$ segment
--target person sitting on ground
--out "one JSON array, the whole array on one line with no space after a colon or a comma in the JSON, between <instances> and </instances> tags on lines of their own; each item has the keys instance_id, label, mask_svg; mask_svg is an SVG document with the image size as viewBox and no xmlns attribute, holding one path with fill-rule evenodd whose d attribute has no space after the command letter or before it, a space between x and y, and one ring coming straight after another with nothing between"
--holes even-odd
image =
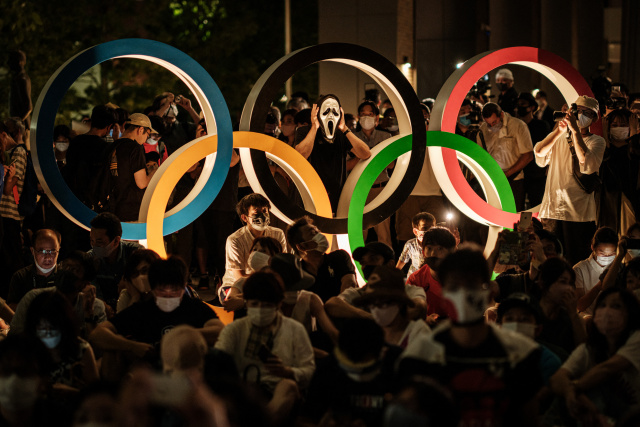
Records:
<instances>
[{"instance_id":1,"label":"person sitting on ground","mask_svg":"<svg viewBox=\"0 0 640 427\"><path fill-rule=\"evenodd\" d=\"M449 229L442 227L433 227L424 233L421 244L425 261L424 265L407 279L407 284L413 285L421 287L425 290L427 297L427 324L434 325L439 318L443 318L450 317L452 313L450 304L442 297L442 286L438 276L439 265L444 258L456 250L457 243L456 239Z\"/></svg>"},{"instance_id":2,"label":"person sitting on ground","mask_svg":"<svg viewBox=\"0 0 640 427\"><path fill-rule=\"evenodd\" d=\"M325 302L332 297L337 296L341 291L356 286L355 275L355 267L348 253L342 249L326 253L329 248L329 242L309 217L305 216L296 220L287 227L286 235L288 244L303 261L304 268L315 277L315 283L309 290L319 296Z\"/></svg>"},{"instance_id":3,"label":"person sitting on ground","mask_svg":"<svg viewBox=\"0 0 640 427\"><path fill-rule=\"evenodd\" d=\"M271 237L276 239L280 243L282 248L286 248L286 242L284 232L277 228L269 226L270 222L270 211L271 207L270 203L263 195L256 193L252 193L242 198L238 203L236 207L237 212L245 226L236 231L227 238L226 245L226 259L225 272L222 282L223 286L231 286L234 282L242 277L248 276L249 272L248 260L251 253L251 247L255 238L262 237Z\"/></svg>"},{"instance_id":4,"label":"person sitting on ground","mask_svg":"<svg viewBox=\"0 0 640 427\"><path fill-rule=\"evenodd\" d=\"M124 283L124 287L121 291L118 299L116 312L119 313L139 301L147 299L150 295L151 287L150 289L148 274L149 268L152 262L161 258L155 251L147 249L137 249L130 256L125 266L121 283Z\"/></svg>"},{"instance_id":5,"label":"person sitting on ground","mask_svg":"<svg viewBox=\"0 0 640 427\"><path fill-rule=\"evenodd\" d=\"M430 228L436 225L436 221L434 216L427 212L421 212L412 217L412 227L413 233L416 237L407 241L405 244L396 266L399 269L403 269L406 264L411 263L407 275L409 276L419 269L424 263L424 258L421 244L423 239L424 233Z\"/></svg>"},{"instance_id":6,"label":"person sitting on ground","mask_svg":"<svg viewBox=\"0 0 640 427\"><path fill-rule=\"evenodd\" d=\"M92 249L87 252L96 259L98 264L96 277L93 283L96 287L98 297L104 300L108 306L115 310L119 293L120 283L127 263L133 251L142 248L138 243L125 241L122 240L122 227L119 218L111 213L105 212L99 214L91 220L90 240Z\"/></svg>"},{"instance_id":7,"label":"person sitting on ground","mask_svg":"<svg viewBox=\"0 0 640 427\"><path fill-rule=\"evenodd\" d=\"M540 347L529 338L500 329L484 322L484 313L489 301L490 270L481 250L462 248L444 257L437 271L443 287L443 295L454 308L451 320L440 324L431 334L422 335L412 342L403 353L399 365L399 376L408 380L417 377L431 377L444 386L453 394L456 410L460 415L460 425L525 426L537 426L537 407L535 397L542 385L542 379L539 371Z\"/></svg>"},{"instance_id":8,"label":"person sitting on ground","mask_svg":"<svg viewBox=\"0 0 640 427\"><path fill-rule=\"evenodd\" d=\"M392 268L395 261L395 257L392 249L383 243L377 242L370 242L364 247L356 248L353 253L354 259L358 259L361 264L365 280L369 280L375 271L379 275L393 274L396 269ZM325 304L325 309L330 316L335 319L353 317L372 318L370 312L365 309L354 306L354 301L365 293L368 289L368 285L359 288L355 287L347 288L336 297L330 298ZM425 319L427 307L425 290L420 287L408 284L404 286L407 296L413 301L413 306L408 308L408 314L410 319Z\"/></svg>"},{"instance_id":9,"label":"person sitting on ground","mask_svg":"<svg viewBox=\"0 0 640 427\"><path fill-rule=\"evenodd\" d=\"M223 326L213 310L203 302L185 295L188 270L184 262L179 257L171 257L165 260L159 259L152 262L149 268L149 282L153 299L138 302L114 316L111 320L101 323L92 333L89 338L91 343L99 349L119 352L133 360L142 358L155 349L164 334L177 325L187 324L199 329L209 344L213 344ZM103 357L103 366L112 374L123 367L116 362L107 368ZM153 354L149 354L150 359L154 360Z\"/></svg>"},{"instance_id":10,"label":"person sitting on ground","mask_svg":"<svg viewBox=\"0 0 640 427\"><path fill-rule=\"evenodd\" d=\"M640 303L627 289L609 288L601 293L596 302L594 312L593 321L590 325L587 341L575 349L569 358L551 379L552 390L560 397L564 398L569 414L584 425L596 425L604 416L615 421L623 415L631 405L637 404L637 397L640 392L640 383L637 378L640 367L640 354L638 347L640 340Z\"/></svg>"},{"instance_id":11,"label":"person sitting on ground","mask_svg":"<svg viewBox=\"0 0 640 427\"><path fill-rule=\"evenodd\" d=\"M92 348L87 342L78 336L79 330L73 308L64 295L58 292L44 292L33 299L27 312L25 328L25 334L40 339L47 348L54 363L49 375L55 391L62 397L71 393L75 393L87 385L98 380L98 369Z\"/></svg>"},{"instance_id":12,"label":"person sitting on ground","mask_svg":"<svg viewBox=\"0 0 640 427\"><path fill-rule=\"evenodd\" d=\"M162 338L160 346L160 352L162 363L162 369L164 373L171 374L177 373L186 375L192 378L202 378L204 370L205 358L208 351L208 345L202 334L193 327L188 325L179 325L167 332Z\"/></svg>"},{"instance_id":13,"label":"person sitting on ground","mask_svg":"<svg viewBox=\"0 0 640 427\"><path fill-rule=\"evenodd\" d=\"M366 289L359 298L354 301L355 306L366 307L373 319L383 329L386 344L396 346L405 349L418 335L431 332L423 319L410 320L407 309L414 306L414 302L409 298L405 289L404 278L400 270L382 266L377 268L370 278ZM387 274L382 274L381 269L388 269Z\"/></svg>"},{"instance_id":14,"label":"person sitting on ground","mask_svg":"<svg viewBox=\"0 0 640 427\"><path fill-rule=\"evenodd\" d=\"M594 235L591 244L592 252L588 258L577 263L573 268L576 274L576 293L578 297L577 307L579 312L584 316L593 314L593 309L592 304L595 300L595 296L591 297L589 293L600 281L606 268L609 267L614 260L616 255L616 248L619 239L615 231L608 227L600 227Z\"/></svg>"},{"instance_id":15,"label":"person sitting on ground","mask_svg":"<svg viewBox=\"0 0 640 427\"><path fill-rule=\"evenodd\" d=\"M234 357L239 372L244 373L245 380L256 378L269 400L268 409L275 426L286 420L294 406L300 400L300 391L307 387L315 369L312 345L302 324L279 313L284 295L282 285L273 273L265 272L257 272L247 278L244 288L244 296L247 302L247 317L234 321L223 329L214 347Z\"/></svg>"},{"instance_id":16,"label":"person sitting on ground","mask_svg":"<svg viewBox=\"0 0 640 427\"><path fill-rule=\"evenodd\" d=\"M7 301L10 307L15 310L18 304L25 294L32 289L52 287L56 285L57 261L60 248L61 236L57 231L49 229L40 229L33 234L31 252L33 259L33 263L16 272L11 279Z\"/></svg>"}]
</instances>

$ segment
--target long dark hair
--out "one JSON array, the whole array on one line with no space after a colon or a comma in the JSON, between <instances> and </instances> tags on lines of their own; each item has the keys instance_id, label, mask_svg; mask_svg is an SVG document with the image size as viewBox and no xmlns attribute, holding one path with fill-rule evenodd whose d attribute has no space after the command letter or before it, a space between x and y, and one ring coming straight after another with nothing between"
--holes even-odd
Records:
<instances>
[{"instance_id":1,"label":"long dark hair","mask_svg":"<svg viewBox=\"0 0 640 427\"><path fill-rule=\"evenodd\" d=\"M548 258L540 267L539 272L538 284L541 290L543 296L547 294L550 288L560 277L565 271L569 272L571 279L571 283L575 284L575 272L569 263L562 258L556 257L558 258Z\"/></svg>"},{"instance_id":2,"label":"long dark hair","mask_svg":"<svg viewBox=\"0 0 640 427\"><path fill-rule=\"evenodd\" d=\"M53 292L44 292L34 298L27 311L25 326L25 332L26 334L37 338L36 330L41 320L45 320L49 322L53 328L59 329L62 335L59 347L61 351L61 357L63 360L77 357L79 350L78 330L79 330L74 310L70 303L62 293L57 291Z\"/></svg>"},{"instance_id":3,"label":"long dark hair","mask_svg":"<svg viewBox=\"0 0 640 427\"><path fill-rule=\"evenodd\" d=\"M597 311L602 305L604 300L610 295L618 293L627 313L627 323L623 331L616 344L616 350L623 346L633 331L640 330L640 302L633 293L625 289L615 287L611 287L601 292L596 301L594 312L594 318ZM608 351L608 345L605 337L597 328L592 320L587 325L587 330L588 336L587 341L587 345L594 355L596 363L602 362L608 359L611 355Z\"/></svg>"}]
</instances>

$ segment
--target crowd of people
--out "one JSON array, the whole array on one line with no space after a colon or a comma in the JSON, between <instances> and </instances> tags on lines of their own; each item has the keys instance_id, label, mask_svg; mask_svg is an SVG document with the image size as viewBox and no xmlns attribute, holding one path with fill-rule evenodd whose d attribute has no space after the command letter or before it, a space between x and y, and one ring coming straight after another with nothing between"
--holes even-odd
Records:
<instances>
[{"instance_id":1,"label":"crowd of people","mask_svg":"<svg viewBox=\"0 0 640 427\"><path fill-rule=\"evenodd\" d=\"M490 102L486 92L474 87L460 108L455 132L480 144L496 161L508 178L518 210L540 211L537 219L523 214L519 222L501 232L491 254L483 255L487 228L447 216L455 211L438 187L428 156L413 192L391 217L363 232L367 243L348 254L307 215L287 224L273 215L270 200L250 188L237 152L233 153L229 172L217 198L195 222L165 238L167 260L138 242L123 240L122 222L136 222L145 190L161 163L185 144L207 134L207 124L185 96L162 93L140 114L108 104L94 106L85 132L77 135L65 125L55 126L53 148L61 175L81 203L97 212L87 232L60 213L36 181L27 144L28 116L0 120L0 178L0 425L122 426L512 426L637 425L640 418L640 224L635 217L640 207L640 96L617 84L600 100L583 95L554 113L543 93L516 92L510 69L496 72L497 102ZM294 95L283 112L271 106L263 132L292 146L313 166L324 183L335 214L349 172L381 142L400 133L393 106L372 89L353 114L344 113L338 95L323 95L313 104L303 92ZM194 189L205 160L192 165L173 191L167 209L175 207ZM302 197L283 168L270 161L270 171L283 192L302 207ZM391 163L376 179L366 201L373 201L387 184L396 164ZM433 99L424 99L421 109L428 129ZM469 184L483 197L481 185L467 172ZM590 131L601 119L603 137ZM367 285L358 286L358 262Z\"/></svg>"}]
</instances>

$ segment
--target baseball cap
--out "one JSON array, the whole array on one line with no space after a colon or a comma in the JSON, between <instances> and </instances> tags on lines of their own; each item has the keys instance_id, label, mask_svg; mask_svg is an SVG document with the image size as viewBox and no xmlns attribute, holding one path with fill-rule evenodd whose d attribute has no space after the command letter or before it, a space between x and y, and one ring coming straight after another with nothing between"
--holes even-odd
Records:
<instances>
[{"instance_id":1,"label":"baseball cap","mask_svg":"<svg viewBox=\"0 0 640 427\"><path fill-rule=\"evenodd\" d=\"M390 260L395 259L395 254L392 248L385 244L381 242L371 242L362 247L356 248L352 254L355 261L361 262L362 258L368 253L371 253L383 256L384 262L388 262Z\"/></svg>"},{"instance_id":2,"label":"baseball cap","mask_svg":"<svg viewBox=\"0 0 640 427\"><path fill-rule=\"evenodd\" d=\"M148 116L144 114L140 113L132 113L129 117L125 124L130 124L143 127L150 129L151 133L159 133L151 126L151 122Z\"/></svg>"}]
</instances>

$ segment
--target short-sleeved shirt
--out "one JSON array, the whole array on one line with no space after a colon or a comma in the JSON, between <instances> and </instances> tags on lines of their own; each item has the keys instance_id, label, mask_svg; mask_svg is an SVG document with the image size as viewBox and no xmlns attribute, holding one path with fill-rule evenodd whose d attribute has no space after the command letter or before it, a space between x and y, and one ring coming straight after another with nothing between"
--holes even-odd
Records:
<instances>
[{"instance_id":1,"label":"short-sleeved shirt","mask_svg":"<svg viewBox=\"0 0 640 427\"><path fill-rule=\"evenodd\" d=\"M346 275L351 274L355 274L355 267L348 253L343 250L337 250L323 255L323 260L316 275L314 284L308 291L315 293L325 302L329 299L340 294L342 283L342 278Z\"/></svg>"},{"instance_id":2,"label":"short-sleeved shirt","mask_svg":"<svg viewBox=\"0 0 640 427\"><path fill-rule=\"evenodd\" d=\"M391 137L391 134L387 132L375 129L372 132L370 137L367 137L363 130L358 131L353 134L367 144L369 148L373 148L381 142ZM376 179L375 184L378 184L389 180L389 175L387 170L385 168Z\"/></svg>"},{"instance_id":3,"label":"short-sleeved shirt","mask_svg":"<svg viewBox=\"0 0 640 427\"><path fill-rule=\"evenodd\" d=\"M401 254L398 261L405 263L403 264L411 263L410 267L408 271L408 275L410 275L416 271L422 266L424 262L424 258L422 248L416 237L407 241L404 246Z\"/></svg>"},{"instance_id":4,"label":"short-sleeved shirt","mask_svg":"<svg viewBox=\"0 0 640 427\"><path fill-rule=\"evenodd\" d=\"M430 267L426 264L407 278L407 284L423 287L427 296L427 315L438 314L439 317L451 317L454 311L451 303L442 297L442 285L432 276Z\"/></svg>"},{"instance_id":5,"label":"short-sleeved shirt","mask_svg":"<svg viewBox=\"0 0 640 427\"><path fill-rule=\"evenodd\" d=\"M530 133L533 146L534 146L545 138L550 133L550 128L547 122L533 118L527 125ZM542 178L546 177L546 168L538 166L535 161L528 163L523 170L526 178L528 179L533 178Z\"/></svg>"},{"instance_id":6,"label":"short-sleeved shirt","mask_svg":"<svg viewBox=\"0 0 640 427\"><path fill-rule=\"evenodd\" d=\"M116 260L113 264L108 263L103 257L97 261L97 273L95 278L92 283L97 289L97 296L105 301L109 305L115 308L119 297L118 290L118 286L123 275L126 263L132 253L136 250L142 248L138 243L126 241L121 241ZM93 250L89 250L88 254L93 255Z\"/></svg>"},{"instance_id":7,"label":"short-sleeved shirt","mask_svg":"<svg viewBox=\"0 0 640 427\"><path fill-rule=\"evenodd\" d=\"M322 133L318 131L316 135L313 148L311 153L307 159L318 174L326 188L334 212L336 211L342 189L347 177L346 163L347 157L347 153L352 149L352 145L344 134L337 128L333 142L328 142L323 138ZM296 134L296 145L301 142Z\"/></svg>"},{"instance_id":8,"label":"short-sleeved shirt","mask_svg":"<svg viewBox=\"0 0 640 427\"><path fill-rule=\"evenodd\" d=\"M167 313L159 309L154 298L136 303L114 316L111 321L119 334L129 339L154 345L159 343L163 335L167 333L173 328L179 325L186 324L196 328L202 328L206 322L217 317L214 311L202 301L190 298L185 295L182 299L181 303L174 311Z\"/></svg>"},{"instance_id":9,"label":"short-sleeved shirt","mask_svg":"<svg viewBox=\"0 0 640 427\"><path fill-rule=\"evenodd\" d=\"M495 133L490 131L486 122L483 122L480 126L487 152L494 158L504 172L513 166L523 154L534 151L530 133L526 124L521 120L513 117L505 112L504 114L503 125L499 132ZM521 170L513 179L518 180L524 178L524 174ZM477 140L478 144L482 146L482 141L479 134Z\"/></svg>"},{"instance_id":10,"label":"short-sleeved shirt","mask_svg":"<svg viewBox=\"0 0 640 427\"><path fill-rule=\"evenodd\" d=\"M37 267L32 264L15 272L11 279L7 299L7 304L18 304L25 295L28 292L33 289L48 288L56 285L57 265L54 269L48 276L45 276L37 274Z\"/></svg>"},{"instance_id":11,"label":"short-sleeved shirt","mask_svg":"<svg viewBox=\"0 0 640 427\"><path fill-rule=\"evenodd\" d=\"M22 217L19 215L18 206L16 202L16 186L17 190L18 201L22 191L25 177L25 173L27 162L27 152L23 144L7 152L5 157L9 157L4 164L9 165L15 160L15 175L18 179L17 183L12 192L8 194L1 194L0 207L0 216L18 221L22 221Z\"/></svg>"},{"instance_id":12,"label":"short-sleeved shirt","mask_svg":"<svg viewBox=\"0 0 640 427\"><path fill-rule=\"evenodd\" d=\"M97 171L107 166L107 161L106 157L109 144L102 138L96 135L83 134L72 139L68 148L66 158L66 165L62 173L67 184L77 197L87 206L91 206L92 195L91 194Z\"/></svg>"},{"instance_id":13,"label":"short-sleeved shirt","mask_svg":"<svg viewBox=\"0 0 640 427\"><path fill-rule=\"evenodd\" d=\"M146 162L144 148L134 140L127 138L123 138L113 143L116 145L115 154L108 156L110 164L110 168L114 183L113 198L115 205L115 214L122 221L137 221L139 216L139 210L141 205L145 190L138 187L135 180L134 174L142 169L146 173Z\"/></svg>"},{"instance_id":14,"label":"short-sleeved shirt","mask_svg":"<svg viewBox=\"0 0 640 427\"><path fill-rule=\"evenodd\" d=\"M593 193L587 194L579 185L572 173L570 145L566 142L565 133L557 137L554 144L546 156L541 156L537 151L538 145L534 151L535 158L537 165L543 167L549 165L548 175L543 199L540 210L540 218L546 218L558 220L579 222L596 221L596 205ZM580 165L580 173L589 174L598 172L603 159L606 143L602 137L594 134L587 137L582 137L587 148L585 155L585 163Z\"/></svg>"}]
</instances>

